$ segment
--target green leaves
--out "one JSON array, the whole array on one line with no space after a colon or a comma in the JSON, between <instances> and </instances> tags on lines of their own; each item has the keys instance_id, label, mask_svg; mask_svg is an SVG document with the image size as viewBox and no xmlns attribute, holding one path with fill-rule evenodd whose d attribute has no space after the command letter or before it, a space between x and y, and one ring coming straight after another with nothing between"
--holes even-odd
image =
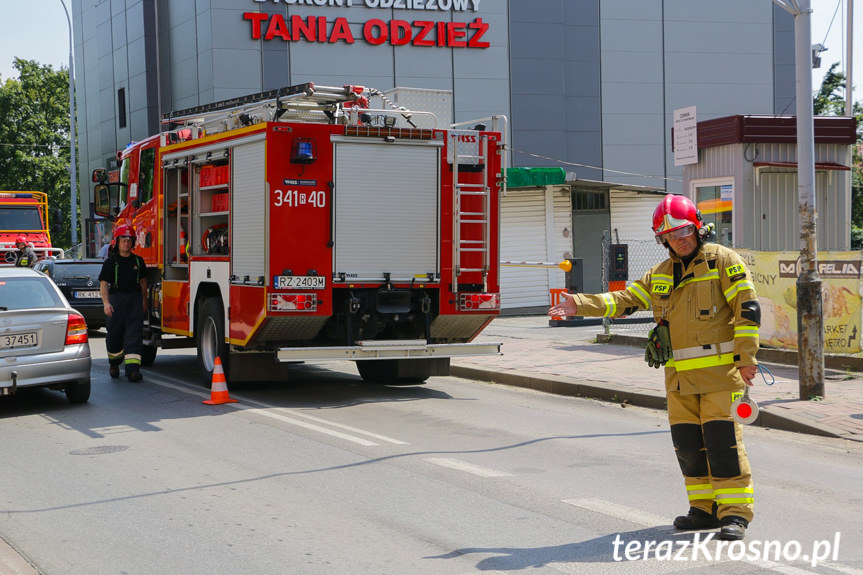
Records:
<instances>
[{"instance_id":1,"label":"green leaves","mask_svg":"<svg viewBox=\"0 0 863 575\"><path fill-rule=\"evenodd\" d=\"M61 208L65 215L61 237L51 237L55 246L68 247L70 235L70 221L78 221L68 216L70 201L70 184L69 167L70 157L68 73L66 69L55 70L49 65L42 65L35 61L16 58L13 65L18 72L18 78L0 79L0 189L18 191L42 191L48 193L49 209Z\"/></svg>"},{"instance_id":2,"label":"green leaves","mask_svg":"<svg viewBox=\"0 0 863 575\"><path fill-rule=\"evenodd\" d=\"M846 82L845 74L836 70L840 63L834 63L826 73L821 85L813 96L813 110L815 115L832 116L841 116L845 114ZM852 224L851 249L863 249L863 159L861 155L859 146L854 146L852 154ZM857 118L857 137L858 145L863 139L863 105L858 101L853 103L852 112Z\"/></svg>"}]
</instances>

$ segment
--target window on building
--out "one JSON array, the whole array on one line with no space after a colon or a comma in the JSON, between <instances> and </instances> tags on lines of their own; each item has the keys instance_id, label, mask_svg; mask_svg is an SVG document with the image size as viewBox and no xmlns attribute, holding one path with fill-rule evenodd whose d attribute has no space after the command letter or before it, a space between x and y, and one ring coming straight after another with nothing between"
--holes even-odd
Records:
<instances>
[{"instance_id":1,"label":"window on building","mask_svg":"<svg viewBox=\"0 0 863 575\"><path fill-rule=\"evenodd\" d=\"M715 227L716 242L729 247L733 245L732 233L733 229L732 211L733 205L733 183L716 185L695 185L695 201L705 223L713 223Z\"/></svg>"},{"instance_id":2,"label":"window on building","mask_svg":"<svg viewBox=\"0 0 863 575\"><path fill-rule=\"evenodd\" d=\"M578 190L573 190L572 195L572 207L573 211L607 211L609 208L608 195L608 191Z\"/></svg>"},{"instance_id":3,"label":"window on building","mask_svg":"<svg viewBox=\"0 0 863 575\"><path fill-rule=\"evenodd\" d=\"M119 88L117 94L117 99L118 107L117 105L118 115L118 128L125 128L127 125L127 118L125 88Z\"/></svg>"}]
</instances>

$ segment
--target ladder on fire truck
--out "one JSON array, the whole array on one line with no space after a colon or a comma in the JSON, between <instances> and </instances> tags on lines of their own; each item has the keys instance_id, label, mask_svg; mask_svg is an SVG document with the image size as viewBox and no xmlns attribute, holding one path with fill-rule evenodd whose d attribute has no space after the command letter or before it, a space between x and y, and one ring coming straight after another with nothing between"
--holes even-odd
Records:
<instances>
[{"instance_id":1,"label":"ladder on fire truck","mask_svg":"<svg viewBox=\"0 0 863 575\"><path fill-rule=\"evenodd\" d=\"M183 135L184 139L195 138L208 134L219 133L264 122L287 122L361 125L374 118L382 118L386 116L400 117L414 128L413 116L429 117L436 128L438 120L433 113L425 111L415 111L397 107L378 90L362 86L348 85L340 87L320 86L310 82L229 99L163 114L161 122L167 134L175 134L181 130L192 128L194 133ZM369 96L377 96L392 109L374 109L369 107ZM390 122L383 122L384 126L390 127Z\"/></svg>"},{"instance_id":2,"label":"ladder on fire truck","mask_svg":"<svg viewBox=\"0 0 863 575\"><path fill-rule=\"evenodd\" d=\"M491 247L491 189L488 184L489 178L490 153L504 154L502 169L505 164L506 142L506 116L495 116L481 120L493 120L492 131L499 131L498 123L502 120L503 126L502 136L504 140L493 146L487 134L478 134L478 148L476 154L460 153L459 138L465 131L454 131L449 134L449 146L452 151L453 193L454 201L453 212L455 216L453 251L453 267L452 292L458 294L459 277L465 272L478 272L482 273L483 291L487 291L487 278L491 263L490 253ZM481 183L463 183L459 181L459 165L481 165L482 179ZM464 254L481 253L481 267L464 267L462 260ZM463 239L462 234L462 225L472 228L479 227L481 239ZM464 199L470 197L479 197L482 201L478 212L475 207L469 211L463 206ZM498 175L498 179L505 193L505 180L502 175ZM476 120L459 124L452 124L453 128L478 122Z\"/></svg>"},{"instance_id":3,"label":"ladder on fire truck","mask_svg":"<svg viewBox=\"0 0 863 575\"><path fill-rule=\"evenodd\" d=\"M168 131L183 127L198 127L212 134L259 123L290 120L303 122L324 123L334 123L340 107L349 107L355 104L367 106L367 100L363 95L365 87L348 85L341 87L320 86L309 82L193 107L163 114L161 123Z\"/></svg>"}]
</instances>

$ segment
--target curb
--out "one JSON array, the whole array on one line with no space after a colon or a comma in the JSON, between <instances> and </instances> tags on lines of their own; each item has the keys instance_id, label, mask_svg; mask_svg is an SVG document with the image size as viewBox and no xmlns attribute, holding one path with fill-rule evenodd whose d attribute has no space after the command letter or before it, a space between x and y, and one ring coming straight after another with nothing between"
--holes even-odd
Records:
<instances>
[{"instance_id":1,"label":"curb","mask_svg":"<svg viewBox=\"0 0 863 575\"><path fill-rule=\"evenodd\" d=\"M556 379L545 377L538 377L524 372L514 371L503 373L485 369L452 365L450 369L451 375L464 378L490 382L517 387L527 388L557 395L594 398L606 401L659 409L666 409L666 397L662 395L632 391L632 389L604 382L594 382L563 377Z\"/></svg>"},{"instance_id":2,"label":"curb","mask_svg":"<svg viewBox=\"0 0 863 575\"><path fill-rule=\"evenodd\" d=\"M762 427L825 437L851 439L847 434L838 429L831 426L824 425L816 426L806 421L802 418L796 415L789 413L780 414L770 411L768 407L761 407L759 411L758 417L753 424Z\"/></svg>"},{"instance_id":3,"label":"curb","mask_svg":"<svg viewBox=\"0 0 863 575\"><path fill-rule=\"evenodd\" d=\"M38 575L38 570L30 563L11 545L2 537L0 537L0 572L4 575Z\"/></svg>"},{"instance_id":4,"label":"curb","mask_svg":"<svg viewBox=\"0 0 863 575\"><path fill-rule=\"evenodd\" d=\"M605 382L594 382L578 380L562 377L556 379L536 376L525 372L513 371L505 373L480 368L451 365L450 372L451 376L524 388L557 395L591 398L617 403L664 410L666 409L666 398L664 394L637 392L630 389ZM760 409L758 417L751 425L780 430L834 438L848 438L846 434L830 426L815 426L792 414L776 414L765 407Z\"/></svg>"}]
</instances>

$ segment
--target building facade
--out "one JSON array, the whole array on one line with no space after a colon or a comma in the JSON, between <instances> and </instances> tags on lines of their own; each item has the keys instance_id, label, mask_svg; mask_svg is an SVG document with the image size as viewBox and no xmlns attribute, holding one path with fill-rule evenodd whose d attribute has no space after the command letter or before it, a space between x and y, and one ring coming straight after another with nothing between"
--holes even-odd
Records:
<instances>
[{"instance_id":1,"label":"building facade","mask_svg":"<svg viewBox=\"0 0 863 575\"><path fill-rule=\"evenodd\" d=\"M699 120L738 114L783 114L794 110L793 17L769 0L533 0L73 0L81 182L89 182L92 169L108 165L120 149L159 130L161 113L308 81L324 85L362 84L385 92L402 87L451 92L451 121L459 122L500 113L510 118L511 166L563 166L576 192L604 194L604 201L581 214L572 200L573 222L589 216L593 228L614 231L610 187L589 182L617 183L631 190L683 192L682 169L675 166L670 140L673 111L695 105ZM573 249L558 256L589 251L594 239L572 232ZM83 185L80 194L83 218L92 218L92 190ZM548 210L561 203L539 194ZM88 228L86 240L98 233Z\"/></svg>"}]
</instances>

